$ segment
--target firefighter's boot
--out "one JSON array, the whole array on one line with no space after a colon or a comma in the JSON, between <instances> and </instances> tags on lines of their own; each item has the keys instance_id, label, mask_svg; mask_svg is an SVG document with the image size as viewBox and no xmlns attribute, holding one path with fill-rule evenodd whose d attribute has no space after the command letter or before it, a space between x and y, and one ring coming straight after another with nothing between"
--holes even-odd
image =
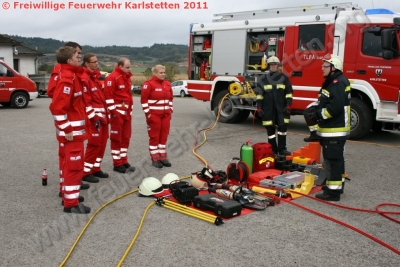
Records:
<instances>
[{"instance_id":1,"label":"firefighter's boot","mask_svg":"<svg viewBox=\"0 0 400 267\"><path fill-rule=\"evenodd\" d=\"M340 194L331 194L325 191L322 192L324 193L319 194L318 193L315 197L322 200L327 201L340 201Z\"/></svg>"},{"instance_id":2,"label":"firefighter's boot","mask_svg":"<svg viewBox=\"0 0 400 267\"><path fill-rule=\"evenodd\" d=\"M266 127L268 135L268 143L271 144L272 150L273 150L273 154L276 155L278 154L278 148L276 139L275 128L270 127Z\"/></svg>"},{"instance_id":3,"label":"firefighter's boot","mask_svg":"<svg viewBox=\"0 0 400 267\"><path fill-rule=\"evenodd\" d=\"M79 205L69 208L65 208L65 206L63 211L66 213L69 213L84 214L90 213L91 209L91 208L86 206L81 203L77 204Z\"/></svg>"},{"instance_id":4,"label":"firefighter's boot","mask_svg":"<svg viewBox=\"0 0 400 267\"><path fill-rule=\"evenodd\" d=\"M161 161L160 160L160 156L157 152L157 154L151 154L152 166L156 168L163 168L163 165Z\"/></svg>"},{"instance_id":5,"label":"firefighter's boot","mask_svg":"<svg viewBox=\"0 0 400 267\"><path fill-rule=\"evenodd\" d=\"M305 138L304 139L305 142L318 142L319 140L319 136L317 135L317 131L311 131L310 134L310 136Z\"/></svg>"},{"instance_id":6,"label":"firefighter's boot","mask_svg":"<svg viewBox=\"0 0 400 267\"><path fill-rule=\"evenodd\" d=\"M125 168L126 168L128 172L134 172L136 168L135 167L130 165L129 163L124 163L126 164L123 164Z\"/></svg>"},{"instance_id":7,"label":"firefighter's boot","mask_svg":"<svg viewBox=\"0 0 400 267\"><path fill-rule=\"evenodd\" d=\"M279 155L288 156L286 155L291 155L291 152L286 149L286 132L282 134L279 134L281 132L278 132L278 153Z\"/></svg>"},{"instance_id":8,"label":"firefighter's boot","mask_svg":"<svg viewBox=\"0 0 400 267\"><path fill-rule=\"evenodd\" d=\"M167 156L167 154L165 153L159 153L160 157L159 155L159 159L163 166L167 167L171 167L173 165L168 161Z\"/></svg>"},{"instance_id":9,"label":"firefighter's boot","mask_svg":"<svg viewBox=\"0 0 400 267\"><path fill-rule=\"evenodd\" d=\"M113 167L113 171L115 171L121 173L126 173L127 171L127 169L123 166L125 165L118 165L120 166L115 166Z\"/></svg>"},{"instance_id":10,"label":"firefighter's boot","mask_svg":"<svg viewBox=\"0 0 400 267\"><path fill-rule=\"evenodd\" d=\"M163 164L159 159L158 161L154 161L152 162L152 166L158 168L163 168Z\"/></svg>"}]
</instances>

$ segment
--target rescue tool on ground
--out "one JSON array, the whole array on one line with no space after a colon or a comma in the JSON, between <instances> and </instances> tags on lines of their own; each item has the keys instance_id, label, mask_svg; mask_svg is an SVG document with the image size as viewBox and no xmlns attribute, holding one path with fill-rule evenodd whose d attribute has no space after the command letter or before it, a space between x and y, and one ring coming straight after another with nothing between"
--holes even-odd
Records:
<instances>
[{"instance_id":1,"label":"rescue tool on ground","mask_svg":"<svg viewBox=\"0 0 400 267\"><path fill-rule=\"evenodd\" d=\"M217 189L209 186L208 190L210 193L214 193L218 196L224 198L238 201L243 207L254 210L263 210L267 207L266 203L258 199L254 198L254 194L250 193L247 192L249 191L243 191L242 192L241 187L234 187L234 192L232 187L229 187L229 189Z\"/></svg>"}]
</instances>

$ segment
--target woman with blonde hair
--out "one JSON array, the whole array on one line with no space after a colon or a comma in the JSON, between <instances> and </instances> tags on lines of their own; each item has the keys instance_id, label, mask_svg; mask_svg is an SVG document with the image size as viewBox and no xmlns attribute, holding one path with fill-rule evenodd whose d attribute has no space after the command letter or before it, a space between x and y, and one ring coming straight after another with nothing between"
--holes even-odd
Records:
<instances>
[{"instance_id":1,"label":"woman with blonde hair","mask_svg":"<svg viewBox=\"0 0 400 267\"><path fill-rule=\"evenodd\" d=\"M173 95L171 85L169 81L165 80L166 74L165 70L167 69L162 65L157 65L152 68L153 76L143 84L141 92L141 102L143 110L145 114L147 124L149 139L149 151L153 166L157 168L167 167L171 167L171 163L167 160L166 146L170 128L171 115L173 111Z\"/></svg>"}]
</instances>

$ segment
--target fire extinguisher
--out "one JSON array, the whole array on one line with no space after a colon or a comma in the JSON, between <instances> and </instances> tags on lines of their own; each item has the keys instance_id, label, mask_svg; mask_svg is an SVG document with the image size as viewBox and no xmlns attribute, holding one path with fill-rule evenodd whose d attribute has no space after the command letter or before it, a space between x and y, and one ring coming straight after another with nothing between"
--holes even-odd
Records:
<instances>
[{"instance_id":1,"label":"fire extinguisher","mask_svg":"<svg viewBox=\"0 0 400 267\"><path fill-rule=\"evenodd\" d=\"M209 69L208 66L209 68L209 63L207 62L205 62L205 68L204 75L206 80L209 80Z\"/></svg>"},{"instance_id":2,"label":"fire extinguisher","mask_svg":"<svg viewBox=\"0 0 400 267\"><path fill-rule=\"evenodd\" d=\"M207 62L203 61L202 62L200 65L200 80L205 80L205 73L206 67L206 63Z\"/></svg>"},{"instance_id":3,"label":"fire extinguisher","mask_svg":"<svg viewBox=\"0 0 400 267\"><path fill-rule=\"evenodd\" d=\"M247 164L248 165L250 174L252 173L253 159L253 149L251 145L249 145L251 139L249 139L245 141L245 142L241 147L240 156L241 160Z\"/></svg>"}]
</instances>

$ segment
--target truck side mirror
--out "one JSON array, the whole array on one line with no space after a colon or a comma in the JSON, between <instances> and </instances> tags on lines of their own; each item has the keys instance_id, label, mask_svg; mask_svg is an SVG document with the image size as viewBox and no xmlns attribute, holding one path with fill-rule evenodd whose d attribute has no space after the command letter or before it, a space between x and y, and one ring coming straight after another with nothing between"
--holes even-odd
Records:
<instances>
[{"instance_id":1,"label":"truck side mirror","mask_svg":"<svg viewBox=\"0 0 400 267\"><path fill-rule=\"evenodd\" d=\"M394 58L394 52L392 51L385 50L382 55L383 59L389 60Z\"/></svg>"},{"instance_id":2,"label":"truck side mirror","mask_svg":"<svg viewBox=\"0 0 400 267\"><path fill-rule=\"evenodd\" d=\"M386 29L381 31L381 45L383 49L387 50L391 50L392 48L392 39L393 37L392 32L394 32L390 29Z\"/></svg>"},{"instance_id":3,"label":"truck side mirror","mask_svg":"<svg viewBox=\"0 0 400 267\"><path fill-rule=\"evenodd\" d=\"M7 70L6 76L9 77L14 77L14 75L12 71L8 69Z\"/></svg>"}]
</instances>

